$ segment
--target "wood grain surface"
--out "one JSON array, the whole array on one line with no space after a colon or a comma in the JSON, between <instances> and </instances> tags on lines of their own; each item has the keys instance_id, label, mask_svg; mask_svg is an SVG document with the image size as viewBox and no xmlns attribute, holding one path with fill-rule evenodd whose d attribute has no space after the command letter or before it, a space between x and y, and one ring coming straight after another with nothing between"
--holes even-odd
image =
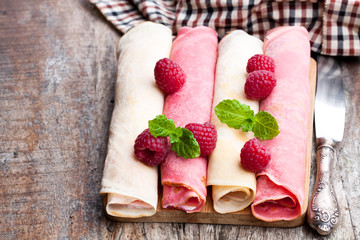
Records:
<instances>
[{"instance_id":1,"label":"wood grain surface","mask_svg":"<svg viewBox=\"0 0 360 240\"><path fill-rule=\"evenodd\" d=\"M329 237L323 237L313 232L307 224L298 227L288 228L230 225L166 223L122 223L109 220L105 215L102 208L102 200L99 194L101 176L105 157L109 126L113 104L116 64L115 47L120 35L104 18L96 8L86 0L26 0L0 0L0 239L186 239L360 239L360 175L359 171L360 147L360 57L340 58L344 78L346 102L346 122L344 140L337 146L338 154L334 169L334 187L338 196L341 214L339 227ZM313 148L310 188L312 192L316 167Z\"/></svg>"}]
</instances>

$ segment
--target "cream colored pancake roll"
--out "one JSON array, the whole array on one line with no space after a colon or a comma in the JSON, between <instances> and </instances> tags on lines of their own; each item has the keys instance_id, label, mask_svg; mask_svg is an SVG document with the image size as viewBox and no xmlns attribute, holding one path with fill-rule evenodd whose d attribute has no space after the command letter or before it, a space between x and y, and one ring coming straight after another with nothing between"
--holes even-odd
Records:
<instances>
[{"instance_id":1,"label":"cream colored pancake roll","mask_svg":"<svg viewBox=\"0 0 360 240\"><path fill-rule=\"evenodd\" d=\"M132 218L153 215L156 211L158 196L158 169L154 167L149 167L137 160L134 154L134 144L137 136L148 127L148 121L163 113L164 96L156 85L154 78L154 68L157 61L162 58L169 57L172 43L172 34L170 29L162 25L149 22L145 22L132 29L121 38L118 45L118 68L115 92L115 103L111 121L107 154L102 178L100 194L104 194L107 214L118 217L127 217Z\"/></svg>"},{"instance_id":2,"label":"cream colored pancake roll","mask_svg":"<svg viewBox=\"0 0 360 240\"><path fill-rule=\"evenodd\" d=\"M214 208L216 212L223 213L235 212L245 208L251 204L254 199L256 190L256 183L255 174L244 169L240 163L240 152L245 142L254 137L251 132L246 133L229 127L225 124L221 123L213 110L211 118L211 122L216 126L218 134L217 146L209 158L208 171L208 177L207 186L212 185L212 193ZM244 92L244 86L247 76L246 67L248 59L254 55L263 53L262 49L263 43L260 39L252 36L241 30L235 30L226 35L219 44L218 49L218 55L216 71L214 97L213 104L213 108L221 101L227 99L238 99L241 103L249 105L252 110L257 113L259 109L259 102L247 99Z\"/></svg>"}]
</instances>

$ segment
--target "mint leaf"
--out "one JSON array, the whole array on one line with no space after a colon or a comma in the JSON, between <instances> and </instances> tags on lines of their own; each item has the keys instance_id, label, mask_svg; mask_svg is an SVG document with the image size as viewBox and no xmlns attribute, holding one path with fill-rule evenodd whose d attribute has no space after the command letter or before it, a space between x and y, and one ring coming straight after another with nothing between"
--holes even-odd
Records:
<instances>
[{"instance_id":1,"label":"mint leaf","mask_svg":"<svg viewBox=\"0 0 360 240\"><path fill-rule=\"evenodd\" d=\"M159 115L152 120L148 121L148 125L150 133L155 137L170 137L170 142L172 145L172 150L176 152L178 156L181 156L188 159L191 158L195 158L200 156L200 148L198 143L194 137L192 132L185 128L179 127L175 128L175 124L173 120L168 118L164 115Z\"/></svg>"},{"instance_id":2,"label":"mint leaf","mask_svg":"<svg viewBox=\"0 0 360 240\"><path fill-rule=\"evenodd\" d=\"M276 120L270 113L264 111L258 112L254 117L254 111L250 109L249 105L241 104L237 99L229 100L230 99L221 101L215 108L215 112L217 116L221 122L227 124L230 128L241 129L245 132L252 131L257 138L264 140L268 140L272 139L280 133L278 124Z\"/></svg>"},{"instance_id":3,"label":"mint leaf","mask_svg":"<svg viewBox=\"0 0 360 240\"><path fill-rule=\"evenodd\" d=\"M171 135L175 130L175 125L173 120L169 119L167 119L165 115L159 115L154 119L149 121L148 124L150 133L156 138L157 137L166 137Z\"/></svg>"},{"instance_id":4,"label":"mint leaf","mask_svg":"<svg viewBox=\"0 0 360 240\"><path fill-rule=\"evenodd\" d=\"M227 124L229 127L237 129L241 128L244 121L253 117L254 115L254 111L250 109L250 107L249 106L245 104L241 104L238 100L234 99L232 100L224 100L217 105L214 110L217 116L221 122ZM245 129L249 129L249 123L244 123Z\"/></svg>"},{"instance_id":5,"label":"mint leaf","mask_svg":"<svg viewBox=\"0 0 360 240\"><path fill-rule=\"evenodd\" d=\"M172 145L172 150L176 152L178 156L181 156L187 159L199 157L200 155L200 148L198 143L194 137L192 132L185 128L181 128L182 130L182 136L180 137L178 142L174 142Z\"/></svg>"},{"instance_id":6,"label":"mint leaf","mask_svg":"<svg viewBox=\"0 0 360 240\"><path fill-rule=\"evenodd\" d=\"M272 139L278 135L280 131L279 132L279 127L277 122L275 118L269 113L264 111L259 111L255 116L255 124L252 131L254 132L255 137L257 137L260 139L264 140L268 140Z\"/></svg>"},{"instance_id":7,"label":"mint leaf","mask_svg":"<svg viewBox=\"0 0 360 240\"><path fill-rule=\"evenodd\" d=\"M246 119L242 122L241 127L242 131L246 132L251 131L252 131L253 128L255 124L254 117L251 118L247 119Z\"/></svg>"}]
</instances>

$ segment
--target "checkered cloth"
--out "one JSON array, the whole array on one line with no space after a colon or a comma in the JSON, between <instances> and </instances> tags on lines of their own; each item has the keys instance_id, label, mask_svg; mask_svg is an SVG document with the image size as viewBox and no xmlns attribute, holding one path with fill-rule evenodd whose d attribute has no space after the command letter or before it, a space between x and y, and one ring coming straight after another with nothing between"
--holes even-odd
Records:
<instances>
[{"instance_id":1,"label":"checkered cloth","mask_svg":"<svg viewBox=\"0 0 360 240\"><path fill-rule=\"evenodd\" d=\"M272 28L285 25L301 25L307 28L309 32L312 51L327 55L350 56L360 56L360 0L326 0L319 1L311 0L307 1L301 0L294 1L288 0L274 0L270 1L258 0L242 0L237 1L227 0L88 0L97 6L107 19L111 22L123 33L143 21L151 21L163 24L173 29L174 35L183 25L192 27L202 25L209 26L217 31L220 38L233 29L242 29L250 34L263 39L267 31Z\"/></svg>"}]
</instances>

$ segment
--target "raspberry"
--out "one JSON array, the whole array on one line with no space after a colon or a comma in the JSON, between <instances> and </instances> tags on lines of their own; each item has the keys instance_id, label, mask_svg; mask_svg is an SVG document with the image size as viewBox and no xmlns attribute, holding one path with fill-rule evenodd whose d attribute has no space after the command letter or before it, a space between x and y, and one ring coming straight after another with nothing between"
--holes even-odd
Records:
<instances>
[{"instance_id":1,"label":"raspberry","mask_svg":"<svg viewBox=\"0 0 360 240\"><path fill-rule=\"evenodd\" d=\"M189 123L184 127L192 132L200 147L201 155L203 157L205 157L211 153L214 149L216 145L217 137L217 131L215 126L209 122L205 122L204 124L194 123Z\"/></svg>"},{"instance_id":2,"label":"raspberry","mask_svg":"<svg viewBox=\"0 0 360 240\"><path fill-rule=\"evenodd\" d=\"M163 58L157 62L154 70L155 80L159 88L166 94L170 94L175 92L179 90L184 84L186 80L186 76L180 65L173 61L167 58Z\"/></svg>"},{"instance_id":3,"label":"raspberry","mask_svg":"<svg viewBox=\"0 0 360 240\"><path fill-rule=\"evenodd\" d=\"M242 149L240 154L241 162L242 166L249 171L258 172L264 169L268 164L271 158L271 154L269 150L266 146L262 145L260 141L255 138L253 138L245 143Z\"/></svg>"},{"instance_id":4,"label":"raspberry","mask_svg":"<svg viewBox=\"0 0 360 240\"><path fill-rule=\"evenodd\" d=\"M166 137L156 137L158 138L153 137L149 131L149 129L145 129L141 134L139 134L135 141L134 149L134 153L137 158L142 162L149 166L156 166L164 160L170 150L171 145Z\"/></svg>"},{"instance_id":5,"label":"raspberry","mask_svg":"<svg viewBox=\"0 0 360 240\"><path fill-rule=\"evenodd\" d=\"M269 71L263 70L259 70L252 72L247 76L244 88L247 98L257 100L263 99L270 95L271 92L276 85L276 81L275 74Z\"/></svg>"},{"instance_id":6,"label":"raspberry","mask_svg":"<svg viewBox=\"0 0 360 240\"><path fill-rule=\"evenodd\" d=\"M275 62L271 57L264 55L260 54L256 54L248 60L247 66L246 69L248 73L258 70L265 70L270 71L274 73L275 71Z\"/></svg>"}]
</instances>

